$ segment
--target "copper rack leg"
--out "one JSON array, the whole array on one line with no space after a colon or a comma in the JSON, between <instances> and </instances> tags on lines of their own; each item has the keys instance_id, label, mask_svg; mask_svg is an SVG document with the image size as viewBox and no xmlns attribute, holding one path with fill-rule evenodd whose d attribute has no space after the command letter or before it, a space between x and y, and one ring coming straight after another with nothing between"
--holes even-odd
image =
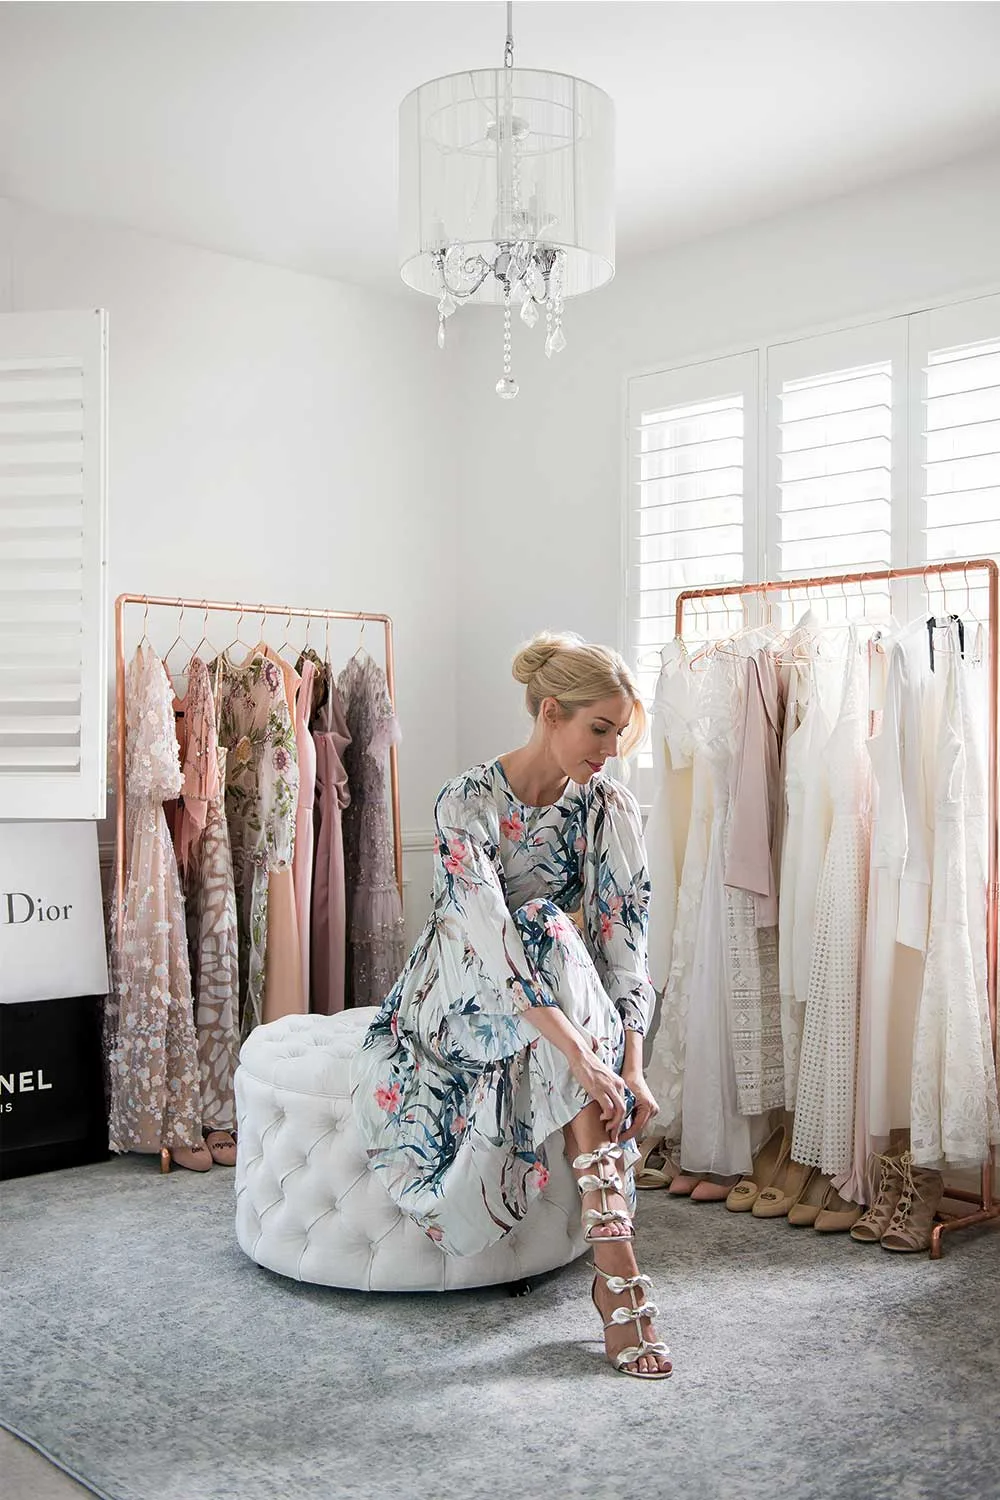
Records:
<instances>
[{"instance_id":1,"label":"copper rack leg","mask_svg":"<svg viewBox=\"0 0 1000 1500\"><path fill-rule=\"evenodd\" d=\"M968 1215L958 1215L934 1225L931 1236L930 1259L935 1260L941 1259L942 1249L941 1241L944 1234L994 1220L1000 1219L1000 1204Z\"/></svg>"},{"instance_id":2,"label":"copper rack leg","mask_svg":"<svg viewBox=\"0 0 1000 1500\"><path fill-rule=\"evenodd\" d=\"M160 1150L160 1170L161 1174L169 1174L171 1167L171 1160L170 1149L163 1145Z\"/></svg>"}]
</instances>

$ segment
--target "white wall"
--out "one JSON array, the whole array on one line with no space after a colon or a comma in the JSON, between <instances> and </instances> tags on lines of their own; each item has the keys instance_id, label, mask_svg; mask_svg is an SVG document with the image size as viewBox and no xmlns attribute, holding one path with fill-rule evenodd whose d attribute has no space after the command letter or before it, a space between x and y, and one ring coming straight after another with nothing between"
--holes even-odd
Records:
<instances>
[{"instance_id":1,"label":"white wall","mask_svg":"<svg viewBox=\"0 0 1000 1500\"><path fill-rule=\"evenodd\" d=\"M542 354L543 327L529 332L514 320L514 371L522 390L514 402L501 402L494 392L503 345L500 319L483 310L461 312L448 322L462 376L462 462L459 516L462 631L459 662L459 759L468 765L520 743L526 724L518 690L509 677L509 660L518 641L542 627L575 629L587 637L618 644L624 569L621 550L625 381L629 375L829 323L906 309L924 298L978 291L1000 282L1000 154L995 153L685 246L622 269L609 289L568 304L565 325L569 347L549 363Z\"/></svg>"},{"instance_id":2,"label":"white wall","mask_svg":"<svg viewBox=\"0 0 1000 1500\"><path fill-rule=\"evenodd\" d=\"M403 824L407 831L410 927L425 910L430 858L419 849L439 785L456 770L456 614L453 446L447 441L449 373L436 350L433 304L388 297L131 233L81 224L0 200L0 312L104 306L110 324L110 593L133 591L389 612L396 625L398 705L405 738L400 755ZM358 626L341 624L330 633L333 659L346 660L358 642ZM177 633L173 614L153 637L163 649ZM201 617L187 616L185 635L201 636ZM365 644L380 658L381 636L370 629ZM256 638L256 622L247 621L242 638Z\"/></svg>"}]
</instances>

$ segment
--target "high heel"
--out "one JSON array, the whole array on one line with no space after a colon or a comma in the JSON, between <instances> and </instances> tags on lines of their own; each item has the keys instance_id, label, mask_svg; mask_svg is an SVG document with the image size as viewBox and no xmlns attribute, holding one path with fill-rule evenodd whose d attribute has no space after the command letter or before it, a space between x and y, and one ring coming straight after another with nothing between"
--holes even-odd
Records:
<instances>
[{"instance_id":1,"label":"high heel","mask_svg":"<svg viewBox=\"0 0 1000 1500\"><path fill-rule=\"evenodd\" d=\"M587 1167L596 1166L599 1172L578 1177L578 1187L582 1196L592 1192L600 1193L602 1208L585 1210L582 1216L584 1225L589 1225L584 1234L585 1241L593 1243L623 1242L633 1240L635 1236L633 1220L626 1211L608 1208L608 1191L614 1192L624 1198L624 1185L616 1170L610 1177L604 1176L601 1169L624 1156L621 1146L609 1142L588 1153L581 1154L574 1159L573 1166L576 1171L584 1171ZM601 1225L620 1224L626 1226L628 1232L614 1235L595 1235L594 1230Z\"/></svg>"},{"instance_id":2,"label":"high heel","mask_svg":"<svg viewBox=\"0 0 1000 1500\"><path fill-rule=\"evenodd\" d=\"M829 1184L829 1178L817 1168L812 1168L795 1201L789 1209L787 1217L789 1224L795 1227L813 1227L822 1208Z\"/></svg>"},{"instance_id":3,"label":"high heel","mask_svg":"<svg viewBox=\"0 0 1000 1500\"><path fill-rule=\"evenodd\" d=\"M848 1232L861 1216L862 1210L859 1204L841 1196L831 1182L827 1187L822 1206L816 1218L814 1227L817 1232L824 1233Z\"/></svg>"},{"instance_id":4,"label":"high heel","mask_svg":"<svg viewBox=\"0 0 1000 1500\"><path fill-rule=\"evenodd\" d=\"M699 1185L703 1179L701 1175L681 1172L674 1176L667 1191L673 1196L690 1196L695 1187Z\"/></svg>"},{"instance_id":5,"label":"high heel","mask_svg":"<svg viewBox=\"0 0 1000 1500\"><path fill-rule=\"evenodd\" d=\"M905 1152L899 1162L902 1187L898 1203L891 1219L881 1239L882 1249L899 1252L914 1252L927 1250L930 1246L935 1217L944 1193L943 1179L937 1170L913 1167L911 1153Z\"/></svg>"},{"instance_id":6,"label":"high heel","mask_svg":"<svg viewBox=\"0 0 1000 1500\"><path fill-rule=\"evenodd\" d=\"M876 1165L880 1165L879 1184L877 1193L871 1205L850 1230L852 1239L864 1243L875 1243L881 1240L893 1218L903 1190L902 1172L899 1160L890 1156L874 1154L869 1158L868 1173L870 1181L874 1178Z\"/></svg>"},{"instance_id":7,"label":"high heel","mask_svg":"<svg viewBox=\"0 0 1000 1500\"><path fill-rule=\"evenodd\" d=\"M636 1345L626 1347L613 1357L611 1363L618 1372L641 1379L666 1379L672 1374L672 1367L665 1370L643 1371L625 1368L644 1357L668 1358L670 1351L666 1344L660 1341L647 1341L641 1324L659 1315L659 1307L653 1302L637 1302L636 1291L646 1288L653 1292L653 1283L648 1276L641 1274L631 1277L614 1276L604 1271L594 1263L593 1268L597 1274L591 1288L592 1299L606 1331L629 1322L635 1323L638 1340ZM631 1307L617 1307L607 1322L597 1301L597 1275L603 1278L612 1294L621 1295L628 1291Z\"/></svg>"}]
</instances>

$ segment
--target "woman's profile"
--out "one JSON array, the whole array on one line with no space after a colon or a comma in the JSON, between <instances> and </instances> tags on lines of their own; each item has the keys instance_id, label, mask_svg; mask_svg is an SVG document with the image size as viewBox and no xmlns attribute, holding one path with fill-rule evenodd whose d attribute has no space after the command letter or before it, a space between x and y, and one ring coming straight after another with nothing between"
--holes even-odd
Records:
<instances>
[{"instance_id":1,"label":"woman's profile","mask_svg":"<svg viewBox=\"0 0 1000 1500\"><path fill-rule=\"evenodd\" d=\"M516 1226L548 1181L547 1150L560 1150L562 1131L580 1188L586 1236L594 1250L593 1298L605 1328L606 1353L618 1370L645 1378L663 1378L671 1371L667 1347L659 1341L633 1251L631 1173L623 1180L625 1157L658 1109L642 1073L642 1042L654 999L645 961L649 883L638 807L631 793L603 773L606 760L633 750L645 731L645 712L628 666L616 652L571 635L542 634L519 650L513 676L524 685L533 727L528 743L448 782L436 803L437 847L433 910L398 980L368 1033L354 1072L354 1110L371 1161L394 1200L449 1255L476 1254Z\"/></svg>"}]
</instances>

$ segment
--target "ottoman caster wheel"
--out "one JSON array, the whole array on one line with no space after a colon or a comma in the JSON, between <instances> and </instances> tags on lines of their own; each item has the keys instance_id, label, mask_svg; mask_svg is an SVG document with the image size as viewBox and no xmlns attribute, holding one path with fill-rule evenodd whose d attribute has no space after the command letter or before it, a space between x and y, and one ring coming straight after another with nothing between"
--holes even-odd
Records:
<instances>
[{"instance_id":1,"label":"ottoman caster wheel","mask_svg":"<svg viewBox=\"0 0 1000 1500\"><path fill-rule=\"evenodd\" d=\"M523 1279L508 1284L508 1295L513 1298L523 1297L532 1293L532 1282L528 1279Z\"/></svg>"}]
</instances>

